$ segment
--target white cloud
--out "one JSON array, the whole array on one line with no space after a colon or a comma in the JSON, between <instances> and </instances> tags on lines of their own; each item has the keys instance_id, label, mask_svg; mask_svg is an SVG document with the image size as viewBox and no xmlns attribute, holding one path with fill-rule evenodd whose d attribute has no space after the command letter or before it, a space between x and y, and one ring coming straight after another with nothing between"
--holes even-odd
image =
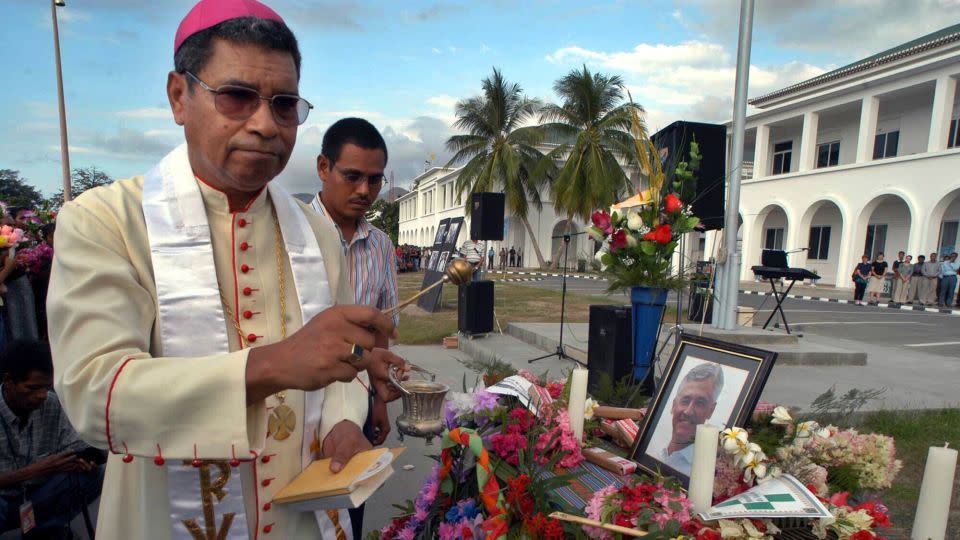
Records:
<instances>
[{"instance_id":1,"label":"white cloud","mask_svg":"<svg viewBox=\"0 0 960 540\"><path fill-rule=\"evenodd\" d=\"M426 103L445 109L453 109L460 98L444 94L433 96L427 99Z\"/></svg>"},{"instance_id":2,"label":"white cloud","mask_svg":"<svg viewBox=\"0 0 960 540\"><path fill-rule=\"evenodd\" d=\"M433 53L439 55L443 53L438 48L434 47L430 49Z\"/></svg>"},{"instance_id":3,"label":"white cloud","mask_svg":"<svg viewBox=\"0 0 960 540\"><path fill-rule=\"evenodd\" d=\"M481 54L485 54L491 51L490 47L484 43L482 43L480 48Z\"/></svg>"},{"instance_id":4,"label":"white cloud","mask_svg":"<svg viewBox=\"0 0 960 540\"><path fill-rule=\"evenodd\" d=\"M732 115L732 98L736 74L732 56L721 44L704 41L688 41L676 45L640 43L628 51L598 51L576 46L562 48L547 56L547 60L553 63L574 67L585 64L599 70L621 74L635 101L648 109L648 128L662 127L678 119L717 122L727 121ZM750 96L760 95L821 74L826 68L798 62L775 66L750 66Z\"/></svg>"},{"instance_id":5,"label":"white cloud","mask_svg":"<svg viewBox=\"0 0 960 540\"><path fill-rule=\"evenodd\" d=\"M146 107L148 108L143 108L128 110L123 110L113 113L118 117L130 119L159 120L172 120L173 116L172 113L168 107Z\"/></svg>"},{"instance_id":6,"label":"white cloud","mask_svg":"<svg viewBox=\"0 0 960 540\"><path fill-rule=\"evenodd\" d=\"M451 54L456 55L459 50L457 47L449 46L448 49L449 50Z\"/></svg>"}]
</instances>

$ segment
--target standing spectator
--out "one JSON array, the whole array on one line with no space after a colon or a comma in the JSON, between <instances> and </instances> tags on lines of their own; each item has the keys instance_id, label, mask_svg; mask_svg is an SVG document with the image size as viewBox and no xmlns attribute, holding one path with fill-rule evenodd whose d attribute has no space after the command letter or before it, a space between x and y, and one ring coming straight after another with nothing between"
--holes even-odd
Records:
<instances>
[{"instance_id":1,"label":"standing spectator","mask_svg":"<svg viewBox=\"0 0 960 540\"><path fill-rule=\"evenodd\" d=\"M488 248L487 257L488 255L488 262L487 267L492 270L494 267L494 261L495 251L492 245Z\"/></svg>"},{"instance_id":2,"label":"standing spectator","mask_svg":"<svg viewBox=\"0 0 960 540\"><path fill-rule=\"evenodd\" d=\"M918 291L918 297L920 305L933 305L937 300L936 292L940 271L940 264L936 262L936 253L931 253L929 258L924 264L922 268L922 281Z\"/></svg>"},{"instance_id":3,"label":"standing spectator","mask_svg":"<svg viewBox=\"0 0 960 540\"><path fill-rule=\"evenodd\" d=\"M867 288L868 298L868 304L879 304L880 296L884 289L885 277L888 266L888 263L884 261L884 254L880 251L872 265Z\"/></svg>"},{"instance_id":4,"label":"standing spectator","mask_svg":"<svg viewBox=\"0 0 960 540\"><path fill-rule=\"evenodd\" d=\"M12 229L6 228L4 234L7 238L6 245L9 249L0 274L7 289L4 303L6 310L6 322L12 339L38 339L38 332L35 299L29 277L24 270L16 264L16 256L17 244L26 238L24 232L20 228ZM16 214L21 220L27 210L18 208Z\"/></svg>"},{"instance_id":5,"label":"standing spectator","mask_svg":"<svg viewBox=\"0 0 960 540\"><path fill-rule=\"evenodd\" d=\"M957 262L958 255L955 251L949 257L945 257L942 263L940 272L941 284L940 292L938 298L938 306L945 307L952 307L952 303L957 282L957 274L960 267L960 263Z\"/></svg>"},{"instance_id":6,"label":"standing spectator","mask_svg":"<svg viewBox=\"0 0 960 540\"><path fill-rule=\"evenodd\" d=\"M907 255L905 259L897 265L894 275L894 295L893 302L898 305L909 302L913 298L907 296L911 291L915 291L911 279L914 269L912 262L912 256Z\"/></svg>"},{"instance_id":7,"label":"standing spectator","mask_svg":"<svg viewBox=\"0 0 960 540\"><path fill-rule=\"evenodd\" d=\"M505 247L501 247L499 254L499 266L500 270L504 270L506 266L507 258L507 251Z\"/></svg>"},{"instance_id":8,"label":"standing spectator","mask_svg":"<svg viewBox=\"0 0 960 540\"><path fill-rule=\"evenodd\" d=\"M891 290L891 300L894 301L897 296L898 288L902 283L899 274L899 268L905 259L905 251L898 251L898 259L892 263L893 276Z\"/></svg>"},{"instance_id":9,"label":"standing spectator","mask_svg":"<svg viewBox=\"0 0 960 540\"><path fill-rule=\"evenodd\" d=\"M523 254L522 247L517 250L517 266L518 268L522 268L522 260Z\"/></svg>"},{"instance_id":10,"label":"standing spectator","mask_svg":"<svg viewBox=\"0 0 960 540\"><path fill-rule=\"evenodd\" d=\"M484 246L482 241L471 239L464 242L459 251L459 255L462 257L474 267L473 281L478 281L480 278L481 270L483 266L484 258Z\"/></svg>"},{"instance_id":11,"label":"standing spectator","mask_svg":"<svg viewBox=\"0 0 960 540\"><path fill-rule=\"evenodd\" d=\"M856 305L863 305L863 299L872 268L867 255L863 255L861 263L857 265L853 274L853 280L855 283L855 290L854 299Z\"/></svg>"},{"instance_id":12,"label":"standing spectator","mask_svg":"<svg viewBox=\"0 0 960 540\"><path fill-rule=\"evenodd\" d=\"M917 262L913 266L912 275L909 289L907 295L907 304L913 304L914 302L921 303L921 298L919 298L919 292L922 288L922 283L924 279L922 276L922 270L926 259L925 255L920 254L917 258Z\"/></svg>"},{"instance_id":13,"label":"standing spectator","mask_svg":"<svg viewBox=\"0 0 960 540\"><path fill-rule=\"evenodd\" d=\"M0 446L0 531L18 528L20 524L19 508L26 500L31 504L37 525L27 538L66 538L70 521L99 496L103 481L103 463L107 457L83 442L68 420L56 395L50 391L53 384L53 367L49 346L42 342L19 340L10 343L2 357L2 398L0 402L0 423L6 443Z\"/></svg>"},{"instance_id":14,"label":"standing spectator","mask_svg":"<svg viewBox=\"0 0 960 540\"><path fill-rule=\"evenodd\" d=\"M511 247L508 253L509 253L509 266L512 267L516 266L516 256L517 252L513 246L511 246Z\"/></svg>"}]
</instances>

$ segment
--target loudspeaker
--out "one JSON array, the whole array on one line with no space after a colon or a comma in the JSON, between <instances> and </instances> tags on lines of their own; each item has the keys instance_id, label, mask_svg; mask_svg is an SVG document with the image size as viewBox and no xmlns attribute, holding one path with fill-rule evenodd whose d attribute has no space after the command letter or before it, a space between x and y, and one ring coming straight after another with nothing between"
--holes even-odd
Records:
<instances>
[{"instance_id":1,"label":"loudspeaker","mask_svg":"<svg viewBox=\"0 0 960 540\"><path fill-rule=\"evenodd\" d=\"M694 215L698 217L705 230L721 229L724 223L725 201L726 147L726 128L721 125L681 121L676 121L653 135L651 139L659 150L663 169L667 174L667 184L666 189L670 189L676 164L681 161L689 161L690 142L696 140L702 157L694 193L679 194L683 203L692 204Z\"/></svg>"},{"instance_id":2,"label":"loudspeaker","mask_svg":"<svg viewBox=\"0 0 960 540\"><path fill-rule=\"evenodd\" d=\"M600 374L605 373L609 375L611 382L615 383L624 377L631 374L632 358L632 314L630 306L614 305L591 305L589 309L588 374L588 389L592 391L597 383L601 380Z\"/></svg>"},{"instance_id":3,"label":"loudspeaker","mask_svg":"<svg viewBox=\"0 0 960 540\"><path fill-rule=\"evenodd\" d=\"M468 334L477 334L488 333L493 330L494 282L487 280L482 281L471 281L459 287L458 292L458 330Z\"/></svg>"},{"instance_id":4,"label":"loudspeaker","mask_svg":"<svg viewBox=\"0 0 960 540\"><path fill-rule=\"evenodd\" d=\"M505 195L501 193L489 192L472 193L471 202L472 206L471 213L471 223L470 238L474 240L503 240Z\"/></svg>"}]
</instances>

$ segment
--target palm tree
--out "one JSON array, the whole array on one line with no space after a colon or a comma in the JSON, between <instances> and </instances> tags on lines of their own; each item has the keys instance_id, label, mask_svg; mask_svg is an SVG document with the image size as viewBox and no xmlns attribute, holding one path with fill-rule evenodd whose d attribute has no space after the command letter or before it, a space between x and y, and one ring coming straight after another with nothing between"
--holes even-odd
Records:
<instances>
[{"instance_id":1,"label":"palm tree","mask_svg":"<svg viewBox=\"0 0 960 540\"><path fill-rule=\"evenodd\" d=\"M506 81L499 70L494 68L492 76L482 80L482 95L459 101L455 109L457 119L454 126L468 134L450 136L445 145L454 154L447 166L465 161L456 183L457 194L503 190L506 209L523 223L531 240L539 265L544 266L543 257L535 235L527 219L528 209L532 205L539 211L542 207L540 192L546 179L543 153L536 148L544 139L543 131L537 126L524 126L537 112L540 106L539 101L524 96L520 85ZM466 205L466 212L470 212L472 206Z\"/></svg>"},{"instance_id":2,"label":"palm tree","mask_svg":"<svg viewBox=\"0 0 960 540\"><path fill-rule=\"evenodd\" d=\"M581 70L574 70L554 83L554 91L561 98L562 104L548 104L541 109L541 126L550 138L563 142L547 156L552 159L566 159L552 183L552 197L558 211L565 212L568 218L567 231L570 232L570 220L575 217L588 221L592 212L599 208L607 208L631 190L631 182L618 161L636 163L636 146L631 131L632 112L642 113L642 108L631 102L624 102L625 90L621 77L592 72L584 65ZM562 256L566 243L561 243L553 262L554 267Z\"/></svg>"}]
</instances>

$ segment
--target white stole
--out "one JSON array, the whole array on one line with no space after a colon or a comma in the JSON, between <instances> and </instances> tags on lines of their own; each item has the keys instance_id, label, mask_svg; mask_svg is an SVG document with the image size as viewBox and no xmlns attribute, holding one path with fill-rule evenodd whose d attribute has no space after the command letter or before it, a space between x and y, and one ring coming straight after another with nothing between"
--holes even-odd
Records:
<instances>
[{"instance_id":1,"label":"white stole","mask_svg":"<svg viewBox=\"0 0 960 540\"><path fill-rule=\"evenodd\" d=\"M186 144L172 151L145 177L142 203L151 250L151 255L158 300L158 322L161 339L161 355L169 357L189 357L229 353L229 344L206 211L200 190L188 159ZM303 323L335 303L319 245L303 211L289 194L275 183L269 183L268 189L278 220L293 276ZM200 484L203 475L214 482L226 476L221 465L197 468L181 463L170 463L167 468L171 516L172 538L192 540L193 536L182 521L193 518L202 528L205 522ZM216 531L224 525L223 515L234 514L228 538L249 538L240 475L235 472L227 479L222 500L213 499ZM309 451L310 437L319 426L323 400L323 389L305 393L303 436L300 467L305 468L314 458ZM198 441L198 455L229 455L231 450L222 448L203 448L203 441Z\"/></svg>"}]
</instances>

